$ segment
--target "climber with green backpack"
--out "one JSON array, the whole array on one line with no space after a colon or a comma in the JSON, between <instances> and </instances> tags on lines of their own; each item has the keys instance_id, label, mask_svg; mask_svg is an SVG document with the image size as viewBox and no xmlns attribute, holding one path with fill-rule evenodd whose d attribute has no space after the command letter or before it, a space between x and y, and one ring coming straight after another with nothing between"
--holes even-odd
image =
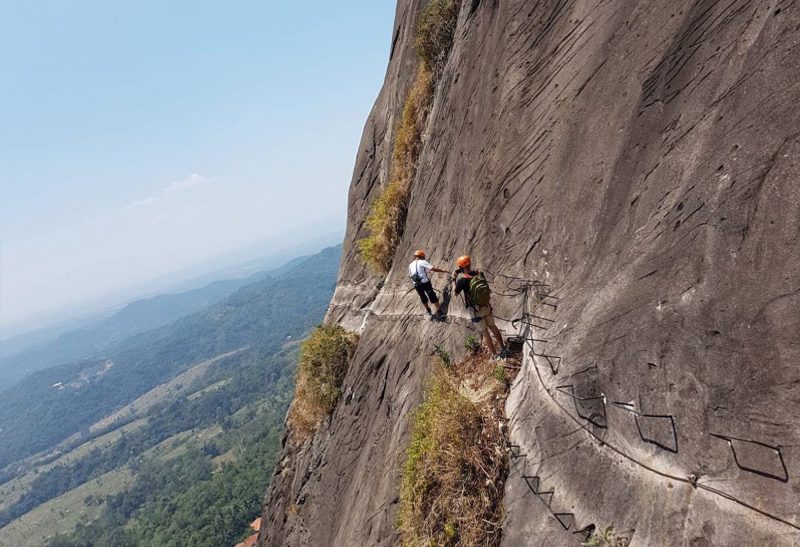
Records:
<instances>
[{"instance_id":1,"label":"climber with green backpack","mask_svg":"<svg viewBox=\"0 0 800 547\"><path fill-rule=\"evenodd\" d=\"M496 338L499 349L496 357L505 357L506 351L501 333L497 327L492 313L491 298L491 291L483 273L471 269L471 259L467 254L458 258L456 264L458 269L453 274L456 295L463 293L465 305L473 311L473 322L481 323L484 342L490 353L495 354L495 346L492 339L492 334Z\"/></svg>"}]
</instances>

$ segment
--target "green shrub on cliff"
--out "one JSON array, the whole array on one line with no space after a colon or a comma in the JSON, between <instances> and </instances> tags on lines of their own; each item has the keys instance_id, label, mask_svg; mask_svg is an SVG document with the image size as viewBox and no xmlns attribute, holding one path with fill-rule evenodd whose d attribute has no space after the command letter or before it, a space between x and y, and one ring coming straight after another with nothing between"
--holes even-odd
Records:
<instances>
[{"instance_id":1,"label":"green shrub on cliff","mask_svg":"<svg viewBox=\"0 0 800 547\"><path fill-rule=\"evenodd\" d=\"M338 325L321 325L316 328L304 342L301 348L296 377L295 397L289 410L288 424L295 439L301 441L313 434L322 422L333 410L341 394L341 385L348 368L349 362L357 342L357 336Z\"/></svg>"},{"instance_id":2,"label":"green shrub on cliff","mask_svg":"<svg viewBox=\"0 0 800 547\"><path fill-rule=\"evenodd\" d=\"M416 175L418 159L423 146L423 134L433 100L436 78L444 64L452 44L460 4L460 0L432 0L419 16L415 41L419 62L414 81L405 100L400 121L397 127L391 162L389 182L373 203L365 222L369 235L358 242L361 256L365 263L378 273L388 273L405 225L412 183Z\"/></svg>"}]
</instances>

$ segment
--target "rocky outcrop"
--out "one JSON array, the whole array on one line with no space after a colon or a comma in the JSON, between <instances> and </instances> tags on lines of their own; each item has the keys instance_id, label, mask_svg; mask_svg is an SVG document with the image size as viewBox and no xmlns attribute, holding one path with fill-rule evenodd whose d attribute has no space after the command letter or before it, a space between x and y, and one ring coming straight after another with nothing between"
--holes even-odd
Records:
<instances>
[{"instance_id":1,"label":"rocky outcrop","mask_svg":"<svg viewBox=\"0 0 800 547\"><path fill-rule=\"evenodd\" d=\"M464 0L454 45L439 83L412 192L404 236L390 272L384 279L368 272L358 258L356 246L369 205L386 182L395 126L416 62L413 47L414 19L425 1L399 0L391 56L384 86L366 125L350 191L350 212L339 282L326 319L363 332L344 387L345 395L326 426L302 448L286 447L266 497L261 536L263 545L393 545L398 468L407 439L408 415L421 400L427 363L436 344L458 354L472 325L457 304L446 323L427 323L404 275L412 249L424 247L434 263L445 264L467 251L492 280L496 313L505 332L526 337L525 360L507 405L512 441L503 541L508 545L577 545L592 526L628 531L634 545L800 545L800 367L800 164L800 82L800 7L793 0L595 1Z\"/></svg>"}]
</instances>

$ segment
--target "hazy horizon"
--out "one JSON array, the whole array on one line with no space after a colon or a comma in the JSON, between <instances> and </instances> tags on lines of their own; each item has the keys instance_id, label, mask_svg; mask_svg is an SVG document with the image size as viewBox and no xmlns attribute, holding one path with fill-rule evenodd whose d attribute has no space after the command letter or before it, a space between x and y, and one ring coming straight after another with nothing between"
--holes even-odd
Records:
<instances>
[{"instance_id":1,"label":"hazy horizon","mask_svg":"<svg viewBox=\"0 0 800 547\"><path fill-rule=\"evenodd\" d=\"M221 254L204 258L185 266L120 287L114 290L72 302L23 318L0 329L0 341L4 342L60 324L68 324L85 317L94 320L105 313L112 313L130 303L158 295L180 293L204 286L217 280L230 279L235 276L224 275L231 268L270 257L285 251L287 258L266 269L280 266L296 257L315 252L323 248L340 244L344 233L344 224L338 230L328 223L334 220L327 218L328 222L323 222L300 228L298 237L294 231L290 246L286 247L275 245L275 238L281 238L282 234L227 250ZM214 278L206 281L196 282L209 276ZM258 273L262 268L250 273ZM213 275L218 272L222 275Z\"/></svg>"},{"instance_id":2,"label":"hazy horizon","mask_svg":"<svg viewBox=\"0 0 800 547\"><path fill-rule=\"evenodd\" d=\"M0 159L4 167L0 187L0 331L58 309L118 291L324 219L335 219L344 230L348 187L363 125L383 81L395 7L364 1L344 5L314 2L297 5L250 2L235 6L146 2L117 7L96 0L73 7L52 1L33 4L12 2L0 24L0 39L4 52L0 70L10 84L0 89Z\"/></svg>"}]
</instances>

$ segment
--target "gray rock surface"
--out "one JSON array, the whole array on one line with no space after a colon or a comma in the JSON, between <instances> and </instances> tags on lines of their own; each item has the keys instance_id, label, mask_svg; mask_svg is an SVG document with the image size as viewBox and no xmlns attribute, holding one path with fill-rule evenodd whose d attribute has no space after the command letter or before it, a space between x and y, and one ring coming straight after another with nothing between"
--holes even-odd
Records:
<instances>
[{"instance_id":1,"label":"gray rock surface","mask_svg":"<svg viewBox=\"0 0 800 547\"><path fill-rule=\"evenodd\" d=\"M398 470L408 436L408 416L422 396L426 368L436 343L458 356L471 325L457 303L447 323L427 323L404 275L409 254L421 246L442 266L468 251L492 281L496 314L505 333L527 336L524 366L506 406L514 445L506 496L505 545L578 545L587 525L630 532L633 545L800 545L800 184L800 6L792 0L658 1L464 0L455 43L439 86L412 195L405 233L390 273L383 279L366 271L355 251L369 205L386 183L393 133L414 68L413 20L424 1L399 0L392 53L384 86L366 125L350 191L350 213L338 286L327 318L363 333L345 385L346 396L313 442L298 450L287 447L266 497L261 538L264 545L394 545Z\"/></svg>"}]
</instances>

